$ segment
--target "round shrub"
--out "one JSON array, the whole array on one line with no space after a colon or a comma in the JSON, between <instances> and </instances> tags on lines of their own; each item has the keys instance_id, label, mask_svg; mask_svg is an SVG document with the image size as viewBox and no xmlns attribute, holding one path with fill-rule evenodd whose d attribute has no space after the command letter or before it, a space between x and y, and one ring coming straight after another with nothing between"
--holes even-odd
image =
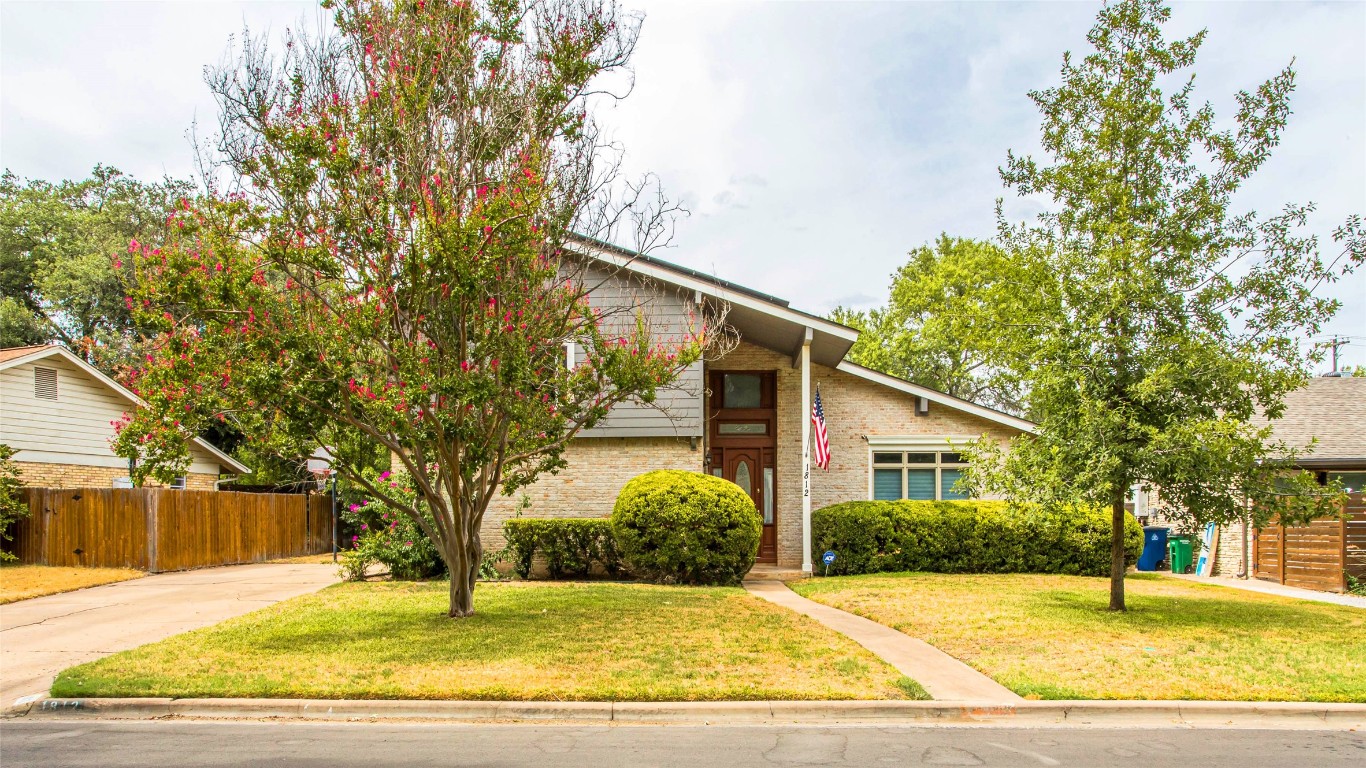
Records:
<instances>
[{"instance_id":1,"label":"round shrub","mask_svg":"<svg viewBox=\"0 0 1366 768\"><path fill-rule=\"evenodd\" d=\"M707 474L677 470L662 470L645 473L629 481L618 496L611 518L612 530L624 565L639 578L664 583L701 584L737 584L753 566L760 542L762 523L760 514L749 496L733 483Z\"/></svg>"}]
</instances>

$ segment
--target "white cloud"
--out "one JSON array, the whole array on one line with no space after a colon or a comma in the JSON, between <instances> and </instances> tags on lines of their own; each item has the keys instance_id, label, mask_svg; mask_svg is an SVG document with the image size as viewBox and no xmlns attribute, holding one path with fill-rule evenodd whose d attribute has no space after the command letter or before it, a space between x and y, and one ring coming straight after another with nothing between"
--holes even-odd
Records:
<instances>
[{"instance_id":1,"label":"white cloud","mask_svg":"<svg viewBox=\"0 0 1366 768\"><path fill-rule=\"evenodd\" d=\"M791 299L795 306L821 313L839 302L877 303L906 251L945 232L986 237L994 233L993 201L1005 196L1008 216L1021 219L1037 210L1031 202L1010 198L996 174L1008 150L1037 151L1038 115L1025 92L1055 83L1063 49L1081 53L1099 3L797 3L642 2L647 19L635 60L636 88L627 100L602 111L600 118L627 150L629 170L657 172L669 193L686 201L694 215L680 223L675 248L658 255ZM27 177L81 177L98 161L143 177L190 174L192 163L186 132L194 117L211 124L215 108L200 77L203 65L216 63L241 25L279 30L317 12L311 2L0 4L0 163ZM1324 238L1349 212L1366 212L1366 6L1360 3L1177 3L1172 28L1183 35L1208 26L1210 33L1197 66L1199 91L1227 118L1235 91L1256 86L1295 57L1300 82L1285 140L1239 202L1267 213L1285 202L1315 200L1321 208L1312 225ZM1345 307L1329 331L1366 336L1366 273L1332 286ZM1365 342L1343 350L1348 363L1366 363Z\"/></svg>"}]
</instances>

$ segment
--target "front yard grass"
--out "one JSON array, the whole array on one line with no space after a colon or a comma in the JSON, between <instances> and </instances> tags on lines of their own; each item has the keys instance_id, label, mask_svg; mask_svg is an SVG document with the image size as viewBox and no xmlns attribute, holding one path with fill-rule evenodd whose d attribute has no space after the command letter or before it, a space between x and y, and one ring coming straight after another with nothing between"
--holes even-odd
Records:
<instances>
[{"instance_id":1,"label":"front yard grass","mask_svg":"<svg viewBox=\"0 0 1366 768\"><path fill-rule=\"evenodd\" d=\"M52 696L161 697L390 698L506 700L711 700L923 698L924 690L851 641L810 620L754 598L738 588L693 588L601 583L537 584L483 584L476 590L476 616L458 621L446 618L446 583L344 583L235 619L66 670L52 687Z\"/></svg>"},{"instance_id":2,"label":"front yard grass","mask_svg":"<svg viewBox=\"0 0 1366 768\"><path fill-rule=\"evenodd\" d=\"M120 568L94 568L15 564L0 565L0 605L21 600L138 578L147 575L142 571Z\"/></svg>"},{"instance_id":3,"label":"front yard grass","mask_svg":"<svg viewBox=\"0 0 1366 768\"><path fill-rule=\"evenodd\" d=\"M791 585L801 595L869 618L926 641L987 674L1022 696L1047 699L1160 699L1366 702L1366 610L1300 601L1150 575L1131 575L1126 581L1128 613L1107 612L1109 579L1050 575L880 574L809 580Z\"/></svg>"}]
</instances>

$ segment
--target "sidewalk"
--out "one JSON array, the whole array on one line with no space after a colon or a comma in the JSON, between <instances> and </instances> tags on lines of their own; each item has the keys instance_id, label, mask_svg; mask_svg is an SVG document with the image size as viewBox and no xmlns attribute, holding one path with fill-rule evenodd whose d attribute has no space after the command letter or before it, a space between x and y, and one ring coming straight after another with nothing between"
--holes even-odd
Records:
<instances>
[{"instance_id":1,"label":"sidewalk","mask_svg":"<svg viewBox=\"0 0 1366 768\"><path fill-rule=\"evenodd\" d=\"M1021 701L1021 697L979 672L925 642L873 621L809 600L794 593L783 582L772 580L745 580L744 586L751 594L812 618L853 640L889 663L903 674L919 683L937 701L984 701L1008 703Z\"/></svg>"},{"instance_id":2,"label":"sidewalk","mask_svg":"<svg viewBox=\"0 0 1366 768\"><path fill-rule=\"evenodd\" d=\"M159 574L128 581L14 602L0 607L0 708L13 705L17 698L46 693L57 673L68 667L227 619L294 597L310 593L338 581L336 565L254 564Z\"/></svg>"},{"instance_id":3,"label":"sidewalk","mask_svg":"<svg viewBox=\"0 0 1366 768\"><path fill-rule=\"evenodd\" d=\"M1204 577L1191 574L1164 574L1172 577L1192 582L1221 586L1253 592L1318 602L1366 609L1366 597L1318 591L1287 586L1272 582L1255 579L1246 580L1223 577Z\"/></svg>"}]
</instances>

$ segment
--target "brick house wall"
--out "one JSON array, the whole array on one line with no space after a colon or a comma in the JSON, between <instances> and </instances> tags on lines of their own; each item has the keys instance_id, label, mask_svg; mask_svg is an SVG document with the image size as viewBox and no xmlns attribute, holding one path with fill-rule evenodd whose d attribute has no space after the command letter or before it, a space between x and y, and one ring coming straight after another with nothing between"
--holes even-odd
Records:
<instances>
[{"instance_id":1,"label":"brick house wall","mask_svg":"<svg viewBox=\"0 0 1366 768\"><path fill-rule=\"evenodd\" d=\"M915 415L915 396L829 367L813 364L811 370L812 387L820 383L829 431L832 456L830 471L812 470L812 510L844 501L869 499L870 451L864 436L881 435L937 437L987 435L1005 442L1019 431L934 402L925 416ZM568 466L555 475L548 475L510 497L495 497L481 525L481 539L488 550L504 546L502 523L518 515L524 494L531 503L519 516L537 518L608 517L623 485L637 475L656 469L704 470L704 458L708 453L701 440L695 450L687 437L593 438L574 439L565 453ZM778 563L785 567L801 566L801 434L808 424L808 405L801 402L801 373L788 355L743 342L725 358L707 364L710 370L776 371L776 496ZM706 393L706 413L711 414L710 393Z\"/></svg>"},{"instance_id":2,"label":"brick house wall","mask_svg":"<svg viewBox=\"0 0 1366 768\"><path fill-rule=\"evenodd\" d=\"M866 435L920 436L989 435L1004 442L1020 432L934 402L926 416L915 415L915 396L821 365L811 364L812 392L820 384L831 449L830 471L812 468L812 511L839 502L869 499L870 455ZM801 401L801 370L792 366L791 356L742 342L737 349L709 366L716 370L776 370L777 405L777 489L778 565L798 568L802 562L801 497L802 431L808 427L808 404Z\"/></svg>"},{"instance_id":3,"label":"brick house wall","mask_svg":"<svg viewBox=\"0 0 1366 768\"><path fill-rule=\"evenodd\" d=\"M514 517L543 518L600 518L609 516L621 489L629 480L647 471L658 469L678 469L702 472L703 453L700 446L694 450L687 437L592 437L575 439L567 448L565 455L568 465L557 474L543 476L535 483L510 496L498 496L490 503L481 526L481 539L486 549L496 549L505 545L502 528L504 522ZM521 509L523 495L530 500L530 506Z\"/></svg>"},{"instance_id":4,"label":"brick house wall","mask_svg":"<svg viewBox=\"0 0 1366 768\"><path fill-rule=\"evenodd\" d=\"M112 487L115 479L129 476L126 468L71 464L16 461L15 466L19 469L21 484L32 487L63 488L93 487L102 488ZM187 473L186 478L186 489L212 491L219 475L203 473ZM146 487L159 487L163 484L148 480Z\"/></svg>"}]
</instances>

